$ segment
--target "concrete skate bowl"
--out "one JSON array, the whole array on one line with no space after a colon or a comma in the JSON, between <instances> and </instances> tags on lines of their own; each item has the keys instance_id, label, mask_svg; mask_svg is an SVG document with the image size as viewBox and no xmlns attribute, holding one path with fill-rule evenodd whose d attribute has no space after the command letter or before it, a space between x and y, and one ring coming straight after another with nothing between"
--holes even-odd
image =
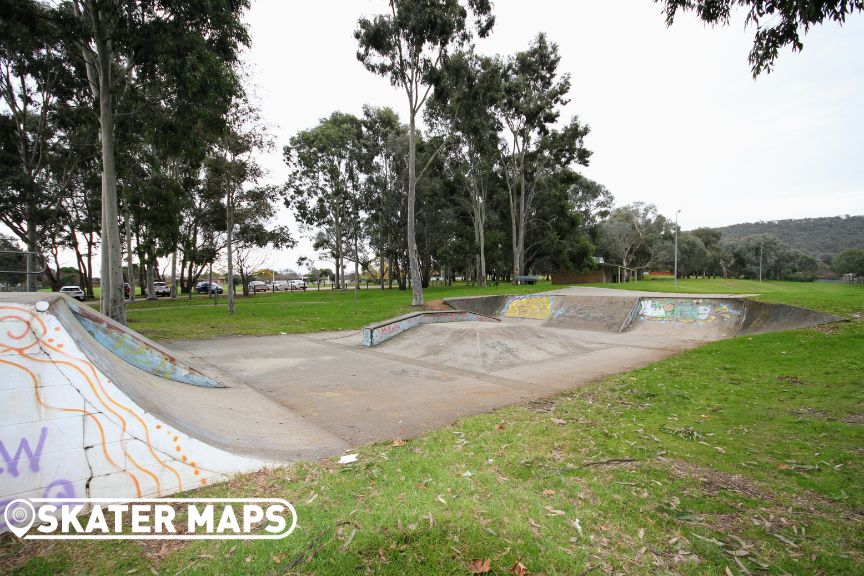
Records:
<instances>
[{"instance_id":1,"label":"concrete skate bowl","mask_svg":"<svg viewBox=\"0 0 864 576\"><path fill-rule=\"evenodd\" d=\"M219 385L206 369L178 359L154 343L61 295L34 294L0 294L0 458L0 532L6 529L2 519L6 505L14 499L32 497L71 498L131 498L168 495L296 457L291 448L329 440L327 434L292 435L292 413L218 372ZM112 350L101 336L91 334L79 316L115 333L111 338L126 349L122 355ZM129 362L128 347L141 346L139 357L147 359L144 368ZM196 383L211 382L221 388L206 387ZM345 444L336 440L330 448L342 448ZM179 379L162 376L173 371ZM289 438L281 444L269 439ZM152 361L152 370L143 369Z\"/></svg>"},{"instance_id":2,"label":"concrete skate bowl","mask_svg":"<svg viewBox=\"0 0 864 576\"><path fill-rule=\"evenodd\" d=\"M811 327L822 324L844 320L839 317L809 309L787 305L766 303L743 298L701 298L690 296L580 296L535 294L522 296L495 296L446 299L445 303L455 308L481 313L506 322L528 322L546 327L605 332L627 332L646 336L661 335L684 340L708 341L742 335Z\"/></svg>"}]
</instances>

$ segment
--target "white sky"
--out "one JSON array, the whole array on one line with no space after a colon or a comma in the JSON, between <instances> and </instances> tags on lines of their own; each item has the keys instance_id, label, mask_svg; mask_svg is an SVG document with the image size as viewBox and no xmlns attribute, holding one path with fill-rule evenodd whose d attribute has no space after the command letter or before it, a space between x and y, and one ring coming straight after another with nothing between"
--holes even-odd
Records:
<instances>
[{"instance_id":1,"label":"white sky","mask_svg":"<svg viewBox=\"0 0 864 576\"><path fill-rule=\"evenodd\" d=\"M620 205L640 200L653 203L668 216L680 208L683 229L751 221L864 213L864 16L853 15L842 29L831 22L810 32L803 53L782 52L773 73L752 80L747 59L754 32L743 25L743 14L728 28L708 28L691 15L680 15L674 26L667 28L659 5L650 0L495 0L496 24L492 36L478 43L479 52L508 54L524 49L540 30L560 46L562 71L572 74L571 100L562 117L577 115L593 129L585 144L595 152L583 174L607 186ZM264 115L272 129L278 148L263 160L273 183L283 183L286 173L280 149L296 131L310 127L335 110L359 114L364 103L392 106L405 119L406 97L384 79L367 72L355 58L356 44L352 34L359 16L385 12L385 0L329 0L307 1L256 0L248 16L252 41L248 59ZM295 268L298 255L313 256L310 242L304 238L296 249L271 253L267 266ZM292 221L284 208L279 221ZM62 262L74 266L74 257Z\"/></svg>"},{"instance_id":2,"label":"white sky","mask_svg":"<svg viewBox=\"0 0 864 576\"><path fill-rule=\"evenodd\" d=\"M754 31L743 26L743 14L727 28L709 28L690 15L682 15L667 29L660 5L648 0L498 0L493 4L497 23L491 36L478 42L479 52L507 54L524 49L540 30L560 46L562 71L572 74L571 101L562 116L578 115L593 128L585 144L595 152L583 174L607 186L620 205L640 200L654 203L668 216L680 208L683 229L751 221L864 213L864 16L852 16L843 28L829 23L807 34L803 53L782 52L773 73L752 79L747 59ZM265 118L272 124L279 149L264 161L274 181L283 182L286 172L280 153L290 136L336 110L359 114L364 103L392 106L405 119L406 102L403 93L369 72L355 59L356 43L352 35L358 16L384 12L385 0L331 0L311 2L256 1L248 17L253 42L249 57ZM298 255L313 255L308 240L296 249L273 255L278 268L293 266Z\"/></svg>"}]
</instances>

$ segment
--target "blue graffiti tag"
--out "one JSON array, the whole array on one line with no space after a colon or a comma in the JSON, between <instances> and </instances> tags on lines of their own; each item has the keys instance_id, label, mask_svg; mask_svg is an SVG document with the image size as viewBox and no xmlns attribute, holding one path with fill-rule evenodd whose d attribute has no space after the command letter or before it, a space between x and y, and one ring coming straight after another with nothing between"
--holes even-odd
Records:
<instances>
[{"instance_id":1,"label":"blue graffiti tag","mask_svg":"<svg viewBox=\"0 0 864 576\"><path fill-rule=\"evenodd\" d=\"M0 455L5 463L6 468L0 468L0 474L6 471L14 477L18 477L20 473L18 467L21 457L26 454L32 472L38 472L42 450L43 450L48 431L46 427L42 427L37 445L35 451L31 447L27 438L21 438L14 456L11 455L2 441L0 441Z\"/></svg>"}]
</instances>

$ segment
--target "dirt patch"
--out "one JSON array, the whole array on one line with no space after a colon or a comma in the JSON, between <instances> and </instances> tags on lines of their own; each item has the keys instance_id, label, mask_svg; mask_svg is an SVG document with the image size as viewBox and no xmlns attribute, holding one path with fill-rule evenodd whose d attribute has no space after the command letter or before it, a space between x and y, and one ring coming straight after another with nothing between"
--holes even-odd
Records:
<instances>
[{"instance_id":1,"label":"dirt patch","mask_svg":"<svg viewBox=\"0 0 864 576\"><path fill-rule=\"evenodd\" d=\"M864 413L860 413L854 414L848 416L841 419L842 422L855 425L864 426Z\"/></svg>"},{"instance_id":2,"label":"dirt patch","mask_svg":"<svg viewBox=\"0 0 864 576\"><path fill-rule=\"evenodd\" d=\"M527 402L523 406L528 410L537 413L545 413L552 414L556 406L554 401L546 399L540 399Z\"/></svg>"},{"instance_id":3,"label":"dirt patch","mask_svg":"<svg viewBox=\"0 0 864 576\"><path fill-rule=\"evenodd\" d=\"M817 410L812 408L804 407L805 408L791 409L790 412L792 414L798 416L817 418L825 420L829 420L831 419L828 413L824 411Z\"/></svg>"},{"instance_id":4,"label":"dirt patch","mask_svg":"<svg viewBox=\"0 0 864 576\"><path fill-rule=\"evenodd\" d=\"M821 333L829 335L838 335L839 331L836 323L832 323L830 324L824 324L814 327L815 330Z\"/></svg>"},{"instance_id":5,"label":"dirt patch","mask_svg":"<svg viewBox=\"0 0 864 576\"><path fill-rule=\"evenodd\" d=\"M807 383L796 376L792 375L786 375L784 376L778 376L777 379L779 381L793 384L800 385L806 384Z\"/></svg>"},{"instance_id":6,"label":"dirt patch","mask_svg":"<svg viewBox=\"0 0 864 576\"><path fill-rule=\"evenodd\" d=\"M724 490L740 493L750 498L759 499L771 499L771 492L760 487L754 482L739 475L725 473L714 469L676 460L672 461L663 459L679 477L689 477L696 478L701 481L703 489L707 495L714 495Z\"/></svg>"},{"instance_id":7,"label":"dirt patch","mask_svg":"<svg viewBox=\"0 0 864 576\"><path fill-rule=\"evenodd\" d=\"M423 310L428 311L449 311L454 309L445 303L443 299L437 299L435 300L431 300L426 302L423 307Z\"/></svg>"}]
</instances>

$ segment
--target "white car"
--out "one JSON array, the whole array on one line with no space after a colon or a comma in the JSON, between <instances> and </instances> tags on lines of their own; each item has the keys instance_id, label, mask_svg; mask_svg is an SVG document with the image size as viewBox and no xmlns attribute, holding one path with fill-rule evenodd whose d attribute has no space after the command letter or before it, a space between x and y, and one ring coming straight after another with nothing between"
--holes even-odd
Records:
<instances>
[{"instance_id":1,"label":"white car","mask_svg":"<svg viewBox=\"0 0 864 576\"><path fill-rule=\"evenodd\" d=\"M307 285L305 281L301 279L297 280L290 280L288 283L290 290L294 291L295 290L301 290L306 291Z\"/></svg>"},{"instance_id":2,"label":"white car","mask_svg":"<svg viewBox=\"0 0 864 576\"><path fill-rule=\"evenodd\" d=\"M248 287L249 291L254 293L261 292L265 292L269 290L268 285L261 281L256 280L248 283Z\"/></svg>"},{"instance_id":3,"label":"white car","mask_svg":"<svg viewBox=\"0 0 864 576\"><path fill-rule=\"evenodd\" d=\"M63 286L58 292L65 294L83 302L85 299L85 294L83 290L78 286Z\"/></svg>"},{"instance_id":4,"label":"white car","mask_svg":"<svg viewBox=\"0 0 864 576\"><path fill-rule=\"evenodd\" d=\"M288 282L282 280L278 280L267 284L268 291L284 291L288 290Z\"/></svg>"}]
</instances>

